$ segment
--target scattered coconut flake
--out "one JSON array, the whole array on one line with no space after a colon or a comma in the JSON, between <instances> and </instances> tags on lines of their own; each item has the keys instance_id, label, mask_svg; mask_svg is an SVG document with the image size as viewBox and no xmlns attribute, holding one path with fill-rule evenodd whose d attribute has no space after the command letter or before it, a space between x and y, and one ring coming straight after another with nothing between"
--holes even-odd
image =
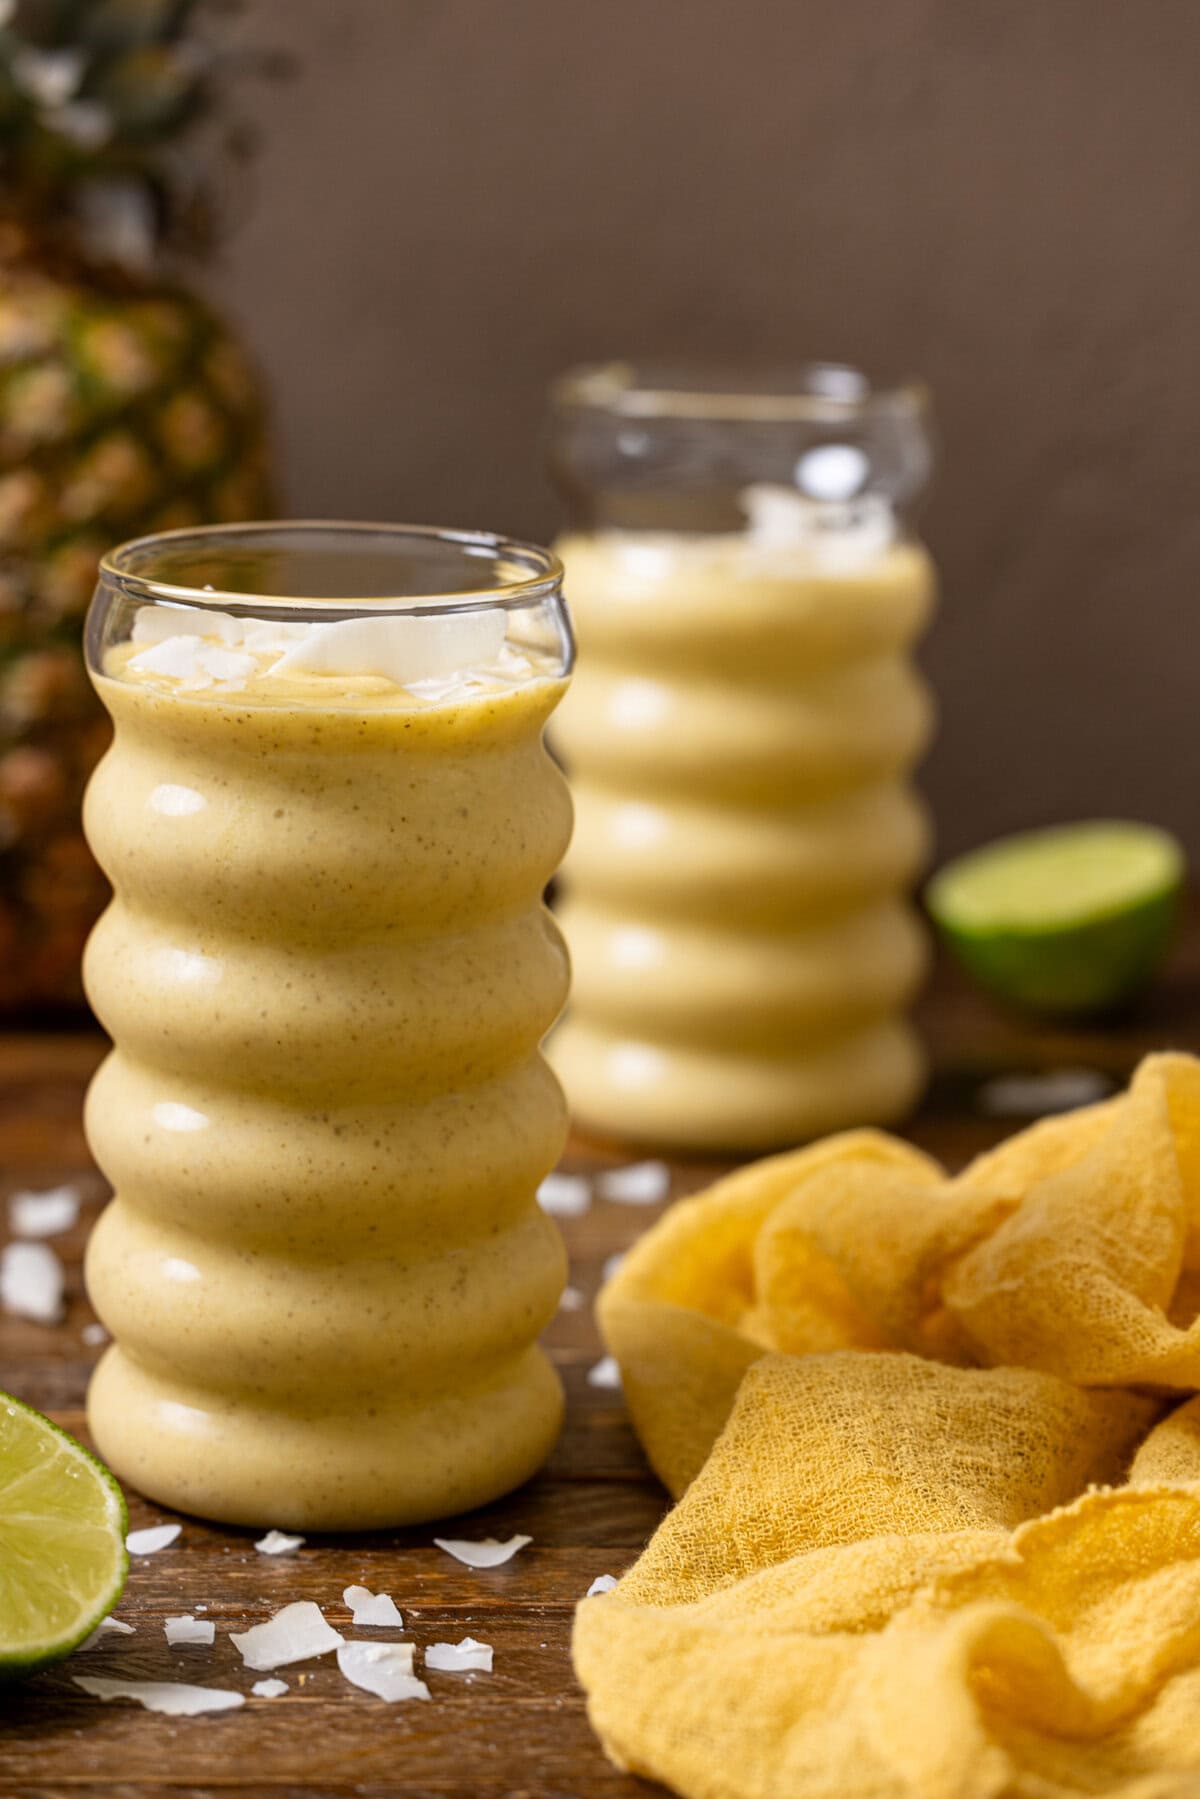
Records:
<instances>
[{"instance_id":1,"label":"scattered coconut flake","mask_svg":"<svg viewBox=\"0 0 1200 1799\"><path fill-rule=\"evenodd\" d=\"M147 1555L156 1553L174 1543L181 1533L182 1526L178 1523L168 1523L129 1532L126 1537L126 1547L131 1555Z\"/></svg>"},{"instance_id":2,"label":"scattered coconut flake","mask_svg":"<svg viewBox=\"0 0 1200 1799\"><path fill-rule=\"evenodd\" d=\"M306 1539L301 1535L289 1535L276 1529L270 1529L264 1537L256 1541L254 1547L259 1552L268 1555L284 1555L293 1553L305 1543Z\"/></svg>"},{"instance_id":3,"label":"scattered coconut flake","mask_svg":"<svg viewBox=\"0 0 1200 1799\"><path fill-rule=\"evenodd\" d=\"M344 1589L343 1596L344 1603L350 1608L353 1622L358 1625L403 1628L403 1619L391 1596L385 1593L372 1594L366 1586L352 1585Z\"/></svg>"},{"instance_id":4,"label":"scattered coconut flake","mask_svg":"<svg viewBox=\"0 0 1200 1799\"><path fill-rule=\"evenodd\" d=\"M655 1205L668 1196L671 1181L670 1170L663 1161L645 1161L606 1171L597 1177L597 1188L605 1199L627 1205Z\"/></svg>"},{"instance_id":5,"label":"scattered coconut flake","mask_svg":"<svg viewBox=\"0 0 1200 1799\"><path fill-rule=\"evenodd\" d=\"M625 1252L615 1252L605 1259L602 1270L602 1280L606 1283L614 1278L625 1261Z\"/></svg>"},{"instance_id":6,"label":"scattered coconut flake","mask_svg":"<svg viewBox=\"0 0 1200 1799\"><path fill-rule=\"evenodd\" d=\"M108 1635L115 1633L125 1635L134 1634L135 1630L134 1626L113 1617L103 1618L94 1631L79 1646L79 1652L93 1648Z\"/></svg>"},{"instance_id":7,"label":"scattered coconut flake","mask_svg":"<svg viewBox=\"0 0 1200 1799\"><path fill-rule=\"evenodd\" d=\"M109 1339L109 1334L104 1326L97 1321L84 1326L81 1332L81 1339L84 1345L90 1347L98 1347L104 1345Z\"/></svg>"},{"instance_id":8,"label":"scattered coconut flake","mask_svg":"<svg viewBox=\"0 0 1200 1799\"><path fill-rule=\"evenodd\" d=\"M546 1176L539 1186L537 1195L539 1203L544 1211L551 1215L563 1217L577 1217L586 1213L591 1205L592 1193L590 1182L583 1176L555 1172Z\"/></svg>"},{"instance_id":9,"label":"scattered coconut flake","mask_svg":"<svg viewBox=\"0 0 1200 1799\"><path fill-rule=\"evenodd\" d=\"M128 1698L141 1704L146 1710L173 1716L188 1716L237 1708L245 1703L245 1695L232 1690L167 1681L124 1681L97 1677L73 1676L74 1683L83 1690L105 1701L118 1698Z\"/></svg>"},{"instance_id":10,"label":"scattered coconut flake","mask_svg":"<svg viewBox=\"0 0 1200 1799\"><path fill-rule=\"evenodd\" d=\"M64 1315L64 1270L56 1254L48 1245L34 1242L16 1241L7 1245L0 1255L0 1303L10 1314L48 1325L58 1324Z\"/></svg>"},{"instance_id":11,"label":"scattered coconut flake","mask_svg":"<svg viewBox=\"0 0 1200 1799\"><path fill-rule=\"evenodd\" d=\"M619 1366L615 1358L609 1355L604 1357L587 1371L587 1384L595 1388L606 1389L618 1389L622 1386Z\"/></svg>"},{"instance_id":12,"label":"scattered coconut flake","mask_svg":"<svg viewBox=\"0 0 1200 1799\"><path fill-rule=\"evenodd\" d=\"M215 1635L215 1624L209 1620L196 1618L190 1614L182 1614L165 1618L164 1631L168 1644L172 1646L193 1644L212 1645Z\"/></svg>"},{"instance_id":13,"label":"scattered coconut flake","mask_svg":"<svg viewBox=\"0 0 1200 1799\"><path fill-rule=\"evenodd\" d=\"M269 1678L254 1683L250 1691L256 1696L269 1699L279 1697L286 1693L290 1690L287 1682L276 1678Z\"/></svg>"},{"instance_id":14,"label":"scattered coconut flake","mask_svg":"<svg viewBox=\"0 0 1200 1799\"><path fill-rule=\"evenodd\" d=\"M268 1620L242 1633L231 1633L231 1640L238 1649L246 1666L254 1670L267 1672L281 1666L325 1654L343 1644L346 1639L329 1625L314 1601L298 1601L285 1606Z\"/></svg>"},{"instance_id":15,"label":"scattered coconut flake","mask_svg":"<svg viewBox=\"0 0 1200 1799\"><path fill-rule=\"evenodd\" d=\"M1068 1067L1041 1073L1015 1074L995 1077L983 1083L978 1090L977 1101L981 1111L990 1116L1022 1116L1035 1117L1050 1113L1066 1112L1101 1100L1113 1092L1113 1082L1097 1070L1080 1067Z\"/></svg>"},{"instance_id":16,"label":"scattered coconut flake","mask_svg":"<svg viewBox=\"0 0 1200 1799\"><path fill-rule=\"evenodd\" d=\"M24 1238L39 1238L59 1235L70 1230L77 1222L81 1198L79 1190L70 1184L44 1191L21 1191L12 1195L9 1201L9 1220L13 1236Z\"/></svg>"},{"instance_id":17,"label":"scattered coconut flake","mask_svg":"<svg viewBox=\"0 0 1200 1799\"><path fill-rule=\"evenodd\" d=\"M337 1651L338 1668L349 1682L389 1702L411 1699L429 1699L431 1695L425 1683L413 1674L414 1645L410 1643L392 1644L353 1641L341 1643Z\"/></svg>"},{"instance_id":18,"label":"scattered coconut flake","mask_svg":"<svg viewBox=\"0 0 1200 1799\"><path fill-rule=\"evenodd\" d=\"M590 1597L605 1593L615 1588L618 1583L616 1577L606 1574L598 1577L594 1580L587 1591L586 1597Z\"/></svg>"},{"instance_id":19,"label":"scattered coconut flake","mask_svg":"<svg viewBox=\"0 0 1200 1799\"><path fill-rule=\"evenodd\" d=\"M576 1312L582 1309L586 1303L586 1296L582 1289L569 1284L564 1289L559 1301L559 1310L566 1312Z\"/></svg>"},{"instance_id":20,"label":"scattered coconut flake","mask_svg":"<svg viewBox=\"0 0 1200 1799\"><path fill-rule=\"evenodd\" d=\"M305 637L293 644L271 668L271 675L289 675L296 672L356 676L383 676L402 686L410 682L428 680L494 661L504 647L507 619L500 608L450 614L364 617L310 625Z\"/></svg>"},{"instance_id":21,"label":"scattered coconut flake","mask_svg":"<svg viewBox=\"0 0 1200 1799\"><path fill-rule=\"evenodd\" d=\"M435 1544L459 1561L474 1569L489 1569L505 1564L533 1540L529 1535L516 1535L504 1542L489 1538L479 1541L434 1539Z\"/></svg>"},{"instance_id":22,"label":"scattered coconut flake","mask_svg":"<svg viewBox=\"0 0 1200 1799\"><path fill-rule=\"evenodd\" d=\"M426 1649L424 1658L427 1669L451 1672L484 1671L493 1672L493 1647L466 1636L456 1645L445 1643L435 1643Z\"/></svg>"}]
</instances>

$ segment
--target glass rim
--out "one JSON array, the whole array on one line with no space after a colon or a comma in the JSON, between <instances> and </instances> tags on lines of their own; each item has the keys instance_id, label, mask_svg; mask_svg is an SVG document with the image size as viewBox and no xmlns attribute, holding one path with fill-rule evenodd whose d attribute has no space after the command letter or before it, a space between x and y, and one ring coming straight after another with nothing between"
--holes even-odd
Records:
<instances>
[{"instance_id":1,"label":"glass rim","mask_svg":"<svg viewBox=\"0 0 1200 1799\"><path fill-rule=\"evenodd\" d=\"M927 384L915 378L876 387L861 370L848 363L814 361L785 368L670 365L618 360L579 365L565 371L551 385L551 399L562 408L602 412L619 417L642 419L684 419L739 422L840 424L879 414L924 418L931 408ZM840 395L835 391L839 382L846 388Z\"/></svg>"},{"instance_id":2,"label":"glass rim","mask_svg":"<svg viewBox=\"0 0 1200 1799\"><path fill-rule=\"evenodd\" d=\"M135 600L170 603L257 616L312 614L329 620L369 613L374 616L426 616L500 609L515 611L548 599L561 601L564 570L555 552L533 542L486 531L389 522L307 518L247 521L180 527L127 540L106 551L99 563L99 580ZM202 544L268 534L278 537L314 533L402 539L450 544L498 564L506 560L530 572L490 587L426 593L407 597L380 595L315 596L259 595L241 590L193 587L137 572L124 565L127 559L156 547L195 540Z\"/></svg>"}]
</instances>

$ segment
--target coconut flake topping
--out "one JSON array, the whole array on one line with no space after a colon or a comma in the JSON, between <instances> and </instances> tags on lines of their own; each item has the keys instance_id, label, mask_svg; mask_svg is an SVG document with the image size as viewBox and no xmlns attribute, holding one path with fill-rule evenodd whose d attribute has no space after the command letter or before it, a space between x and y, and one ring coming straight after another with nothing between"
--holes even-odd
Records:
<instances>
[{"instance_id":1,"label":"coconut flake topping","mask_svg":"<svg viewBox=\"0 0 1200 1799\"><path fill-rule=\"evenodd\" d=\"M292 644L270 670L271 675L287 676L299 672L352 676L373 675L387 677L399 685L444 677L497 659L504 645L507 618L502 610L496 609L452 615L364 617L311 625L303 638Z\"/></svg>"},{"instance_id":2,"label":"coconut flake topping","mask_svg":"<svg viewBox=\"0 0 1200 1799\"><path fill-rule=\"evenodd\" d=\"M586 1594L588 1598L605 1593L615 1588L618 1583L616 1577L606 1574L598 1577L592 1582Z\"/></svg>"},{"instance_id":3,"label":"coconut flake topping","mask_svg":"<svg viewBox=\"0 0 1200 1799\"><path fill-rule=\"evenodd\" d=\"M231 1633L231 1640L238 1649L246 1666L256 1671L270 1671L278 1667L325 1654L343 1644L345 1640L325 1619L315 1601L299 1601L285 1606L268 1620L242 1633Z\"/></svg>"},{"instance_id":4,"label":"coconut flake topping","mask_svg":"<svg viewBox=\"0 0 1200 1799\"><path fill-rule=\"evenodd\" d=\"M175 1682L149 1681L125 1681L96 1677L74 1676L74 1683L83 1690L105 1701L118 1698L127 1698L138 1702L147 1710L173 1716L188 1716L237 1708L245 1703L245 1696L237 1691Z\"/></svg>"},{"instance_id":5,"label":"coconut flake topping","mask_svg":"<svg viewBox=\"0 0 1200 1799\"><path fill-rule=\"evenodd\" d=\"M429 1689L413 1672L414 1645L410 1643L391 1644L355 1641L342 1643L337 1650L338 1668L351 1683L389 1702L411 1699L430 1699Z\"/></svg>"},{"instance_id":6,"label":"coconut flake topping","mask_svg":"<svg viewBox=\"0 0 1200 1799\"><path fill-rule=\"evenodd\" d=\"M391 1596L385 1593L372 1594L366 1586L352 1585L344 1589L343 1600L351 1611L353 1622L358 1625L403 1628L403 1619Z\"/></svg>"},{"instance_id":7,"label":"coconut flake topping","mask_svg":"<svg viewBox=\"0 0 1200 1799\"><path fill-rule=\"evenodd\" d=\"M282 1696L290 1690L286 1681L275 1678L270 1678L253 1683L251 1690L255 1696L268 1699Z\"/></svg>"},{"instance_id":8,"label":"coconut flake topping","mask_svg":"<svg viewBox=\"0 0 1200 1799\"><path fill-rule=\"evenodd\" d=\"M515 685L534 674L533 662L505 644L507 620L502 608L467 609L437 615L410 613L360 617L327 622L254 620L189 606L145 607L134 621L132 640L135 650L127 665L133 673L167 676L190 690L220 684L237 685L259 671L271 676L319 675L385 678L433 702L448 696L458 683ZM265 667L259 658L274 658Z\"/></svg>"},{"instance_id":9,"label":"coconut flake topping","mask_svg":"<svg viewBox=\"0 0 1200 1799\"><path fill-rule=\"evenodd\" d=\"M459 1561L474 1569L490 1569L507 1563L519 1551L534 1540L528 1535L516 1535L504 1542L489 1538L479 1541L434 1539L435 1544Z\"/></svg>"}]
</instances>

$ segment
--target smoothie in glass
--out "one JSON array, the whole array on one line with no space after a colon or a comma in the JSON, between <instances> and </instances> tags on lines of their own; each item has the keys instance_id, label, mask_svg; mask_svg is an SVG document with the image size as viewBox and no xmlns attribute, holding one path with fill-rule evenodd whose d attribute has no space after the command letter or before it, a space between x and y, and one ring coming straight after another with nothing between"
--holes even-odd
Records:
<instances>
[{"instance_id":1,"label":"smoothie in glass","mask_svg":"<svg viewBox=\"0 0 1200 1799\"><path fill-rule=\"evenodd\" d=\"M565 1141L564 1101L538 1049L567 992L567 957L540 896L570 836L570 799L541 737L570 673L571 641L551 555L490 537L382 528L284 525L168 535L117 551L106 563L88 634L92 672L116 736L88 791L85 828L116 895L88 945L88 995L116 1045L88 1094L88 1142L117 1194L92 1235L88 1290L114 1341L93 1377L88 1416L100 1452L124 1479L167 1504L226 1521L332 1529L412 1522L474 1507L521 1482L543 1461L561 1422L560 1385L534 1339L555 1310L564 1279L563 1247L534 1195Z\"/></svg>"},{"instance_id":2,"label":"smoothie in glass","mask_svg":"<svg viewBox=\"0 0 1200 1799\"><path fill-rule=\"evenodd\" d=\"M849 1125L895 1121L912 1105L924 1078L924 1052L904 1013L926 969L926 944L907 892L929 848L926 813L909 780L931 732L931 696L911 657L934 606L933 565L902 516L928 465L922 398L917 390L874 391L854 370L822 366L754 384L610 366L567 375L557 390L552 455L571 521L559 544L581 646L581 668L552 733L571 780L578 825L563 872L558 914L573 956L572 1004L549 1049L580 1125L614 1136L707 1151L769 1149Z\"/></svg>"}]
</instances>

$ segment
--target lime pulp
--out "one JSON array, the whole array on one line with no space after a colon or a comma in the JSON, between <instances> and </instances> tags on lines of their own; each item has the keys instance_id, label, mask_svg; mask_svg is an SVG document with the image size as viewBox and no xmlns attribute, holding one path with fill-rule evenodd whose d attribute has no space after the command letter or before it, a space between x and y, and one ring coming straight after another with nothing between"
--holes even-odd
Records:
<instances>
[{"instance_id":1,"label":"lime pulp","mask_svg":"<svg viewBox=\"0 0 1200 1799\"><path fill-rule=\"evenodd\" d=\"M1104 1012L1132 999L1155 974L1170 940L1187 869L1182 849L1167 832L1136 822L1098 821L1030 832L1007 838L952 861L935 876L925 892L929 909L952 951L980 984L1002 999L1026 1009L1065 1016Z\"/></svg>"},{"instance_id":2,"label":"lime pulp","mask_svg":"<svg viewBox=\"0 0 1200 1799\"><path fill-rule=\"evenodd\" d=\"M0 1679L27 1674L71 1652L109 1614L123 1590L128 1569L125 1536L128 1522L124 1498L114 1476L73 1438L37 1411L0 1392Z\"/></svg>"}]
</instances>

